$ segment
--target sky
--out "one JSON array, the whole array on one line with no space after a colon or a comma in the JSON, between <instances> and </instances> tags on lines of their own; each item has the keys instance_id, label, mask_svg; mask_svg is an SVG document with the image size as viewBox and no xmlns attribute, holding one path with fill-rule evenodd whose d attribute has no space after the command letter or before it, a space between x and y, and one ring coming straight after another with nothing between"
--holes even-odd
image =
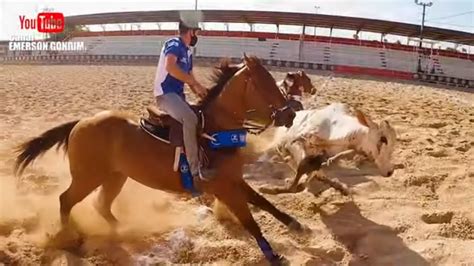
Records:
<instances>
[{"instance_id":1,"label":"sky","mask_svg":"<svg viewBox=\"0 0 474 266\"><path fill-rule=\"evenodd\" d=\"M258 10L315 13L370 18L419 24L421 21L422 7L415 5L414 0L274 0L198 0L198 9ZM73 15L108 12L158 10L194 9L195 0L139 0L135 1L129 0L122 1L104 0L41 0L37 1L25 0L0 0L0 40L9 40L15 35L24 34L26 30L20 30L19 15L33 18L42 8L50 8L62 13L66 16ZM427 8L426 21L425 25L458 30L474 33L474 0L432 0L433 6ZM294 27L279 28L288 32L299 32L302 28ZM326 34L324 29L317 29L317 34ZM266 30L269 26L262 26L256 30ZM347 38L355 32L346 32ZM376 36L368 33L367 37ZM212 28L217 25L207 25ZM345 34L341 31L341 36ZM143 29L147 28L145 24Z\"/></svg>"}]
</instances>

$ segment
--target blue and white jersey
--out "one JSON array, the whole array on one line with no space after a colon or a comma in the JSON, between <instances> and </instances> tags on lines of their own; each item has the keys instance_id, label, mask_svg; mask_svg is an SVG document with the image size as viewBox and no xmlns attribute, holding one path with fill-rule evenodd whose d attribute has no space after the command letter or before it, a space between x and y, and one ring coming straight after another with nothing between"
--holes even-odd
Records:
<instances>
[{"instance_id":1,"label":"blue and white jersey","mask_svg":"<svg viewBox=\"0 0 474 266\"><path fill-rule=\"evenodd\" d=\"M180 69L186 73L190 73L192 69L192 52L179 37L175 37L165 42L161 51L156 73L154 85L154 96L158 96L169 93L175 93L183 97L184 97L184 83L181 81L173 77L166 71L165 60L165 56L169 54L175 55L177 58L177 64Z\"/></svg>"}]
</instances>

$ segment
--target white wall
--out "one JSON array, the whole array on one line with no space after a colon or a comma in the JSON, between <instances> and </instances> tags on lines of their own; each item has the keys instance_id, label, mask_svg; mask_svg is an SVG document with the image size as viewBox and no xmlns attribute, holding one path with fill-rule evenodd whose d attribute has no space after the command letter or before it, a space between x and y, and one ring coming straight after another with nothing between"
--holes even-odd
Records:
<instances>
[{"instance_id":1,"label":"white wall","mask_svg":"<svg viewBox=\"0 0 474 266\"><path fill-rule=\"evenodd\" d=\"M305 62L336 65L353 66L411 72L416 72L418 56L412 52L339 44L312 42L306 42L302 48L301 61ZM267 39L266 41L260 41L255 38L215 37L201 36L196 51L196 56L209 57L242 57L244 53L251 54L263 59L270 59L290 61L299 61L299 41ZM87 48L86 54L109 55L159 55L163 42L170 37L164 36L114 36L102 37L76 37L70 41L84 41ZM437 56L444 74L448 76L474 80L474 61L447 57ZM386 65L382 65L382 57L385 58ZM427 65L433 63L428 61Z\"/></svg>"}]
</instances>

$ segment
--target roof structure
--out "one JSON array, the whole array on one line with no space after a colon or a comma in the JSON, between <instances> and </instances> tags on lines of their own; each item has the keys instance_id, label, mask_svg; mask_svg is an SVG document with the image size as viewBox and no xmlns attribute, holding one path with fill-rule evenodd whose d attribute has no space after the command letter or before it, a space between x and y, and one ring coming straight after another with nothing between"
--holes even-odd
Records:
<instances>
[{"instance_id":1,"label":"roof structure","mask_svg":"<svg viewBox=\"0 0 474 266\"><path fill-rule=\"evenodd\" d=\"M289 25L301 25L312 26L327 28L340 29L388 34L410 37L418 37L420 26L415 24L403 23L390 21L353 17L304 13L257 11L231 10L200 10L202 13L202 22L235 23L264 24ZM155 22L178 22L180 18L180 12L192 12L189 10L172 10L168 11L145 11L123 12L104 13L70 16L66 17L66 23L75 25L76 24L86 25L101 24L134 23ZM474 45L474 33L426 26L425 25L423 33L424 38L433 40L450 42L469 45Z\"/></svg>"}]
</instances>

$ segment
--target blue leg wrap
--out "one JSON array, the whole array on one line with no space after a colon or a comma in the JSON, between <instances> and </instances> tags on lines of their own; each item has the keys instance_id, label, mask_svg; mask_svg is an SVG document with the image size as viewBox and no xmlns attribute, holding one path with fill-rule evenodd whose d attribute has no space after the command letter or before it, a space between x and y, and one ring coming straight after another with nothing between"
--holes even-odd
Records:
<instances>
[{"instance_id":1,"label":"blue leg wrap","mask_svg":"<svg viewBox=\"0 0 474 266\"><path fill-rule=\"evenodd\" d=\"M275 256L273 250L268 242L265 238L261 237L262 238L257 239L257 243L263 253L267 259L268 260L272 260Z\"/></svg>"}]
</instances>

